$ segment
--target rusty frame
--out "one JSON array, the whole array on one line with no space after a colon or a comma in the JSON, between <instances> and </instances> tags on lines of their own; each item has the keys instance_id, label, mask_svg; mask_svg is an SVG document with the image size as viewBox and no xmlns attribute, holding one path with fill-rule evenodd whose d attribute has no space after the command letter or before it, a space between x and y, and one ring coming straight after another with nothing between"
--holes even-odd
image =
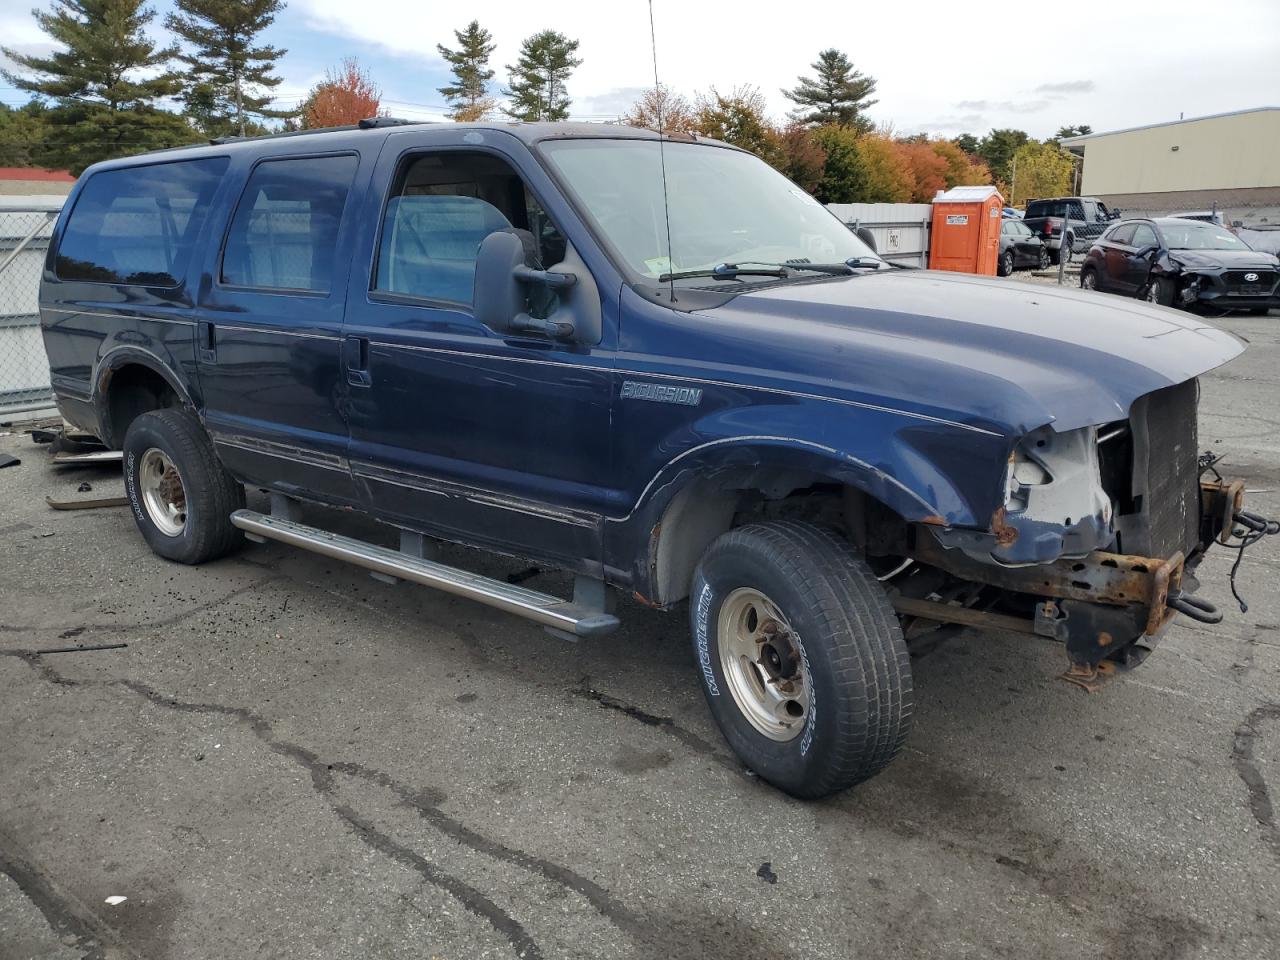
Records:
<instances>
[{"instance_id":1,"label":"rusty frame","mask_svg":"<svg viewBox=\"0 0 1280 960\"><path fill-rule=\"evenodd\" d=\"M1226 545L1231 538L1235 515L1243 508L1245 487L1243 479L1228 480L1201 480L1201 517L1209 518L1213 524L1212 535L1219 544Z\"/></svg>"},{"instance_id":2,"label":"rusty frame","mask_svg":"<svg viewBox=\"0 0 1280 960\"><path fill-rule=\"evenodd\" d=\"M1170 592L1180 587L1185 561L1181 551L1168 559L1162 559L1096 551L1081 559L1059 560L1050 564L1020 567L1009 567L977 561L959 550L949 550L941 545L927 528L917 528L914 546L907 552L912 558L967 580L1035 596L1074 600L1116 606L1140 605L1147 609L1146 636L1158 633L1176 613L1165 604ZM932 619L944 611L938 609Z\"/></svg>"}]
</instances>

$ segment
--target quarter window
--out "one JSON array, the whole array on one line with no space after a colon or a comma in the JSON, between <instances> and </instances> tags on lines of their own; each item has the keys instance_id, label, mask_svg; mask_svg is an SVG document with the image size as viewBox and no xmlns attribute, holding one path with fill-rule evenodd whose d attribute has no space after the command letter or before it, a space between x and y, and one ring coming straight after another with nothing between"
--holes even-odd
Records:
<instances>
[{"instance_id":1,"label":"quarter window","mask_svg":"<svg viewBox=\"0 0 1280 960\"><path fill-rule=\"evenodd\" d=\"M55 274L63 280L164 287L176 287L182 282L187 260L207 218L209 205L229 162L224 156L114 169L94 174L84 186L67 221L54 263Z\"/></svg>"},{"instance_id":2,"label":"quarter window","mask_svg":"<svg viewBox=\"0 0 1280 960\"><path fill-rule=\"evenodd\" d=\"M232 221L224 254L221 275L223 284L245 287L328 293L341 219L358 161L353 155L265 161L257 166L251 174Z\"/></svg>"}]
</instances>

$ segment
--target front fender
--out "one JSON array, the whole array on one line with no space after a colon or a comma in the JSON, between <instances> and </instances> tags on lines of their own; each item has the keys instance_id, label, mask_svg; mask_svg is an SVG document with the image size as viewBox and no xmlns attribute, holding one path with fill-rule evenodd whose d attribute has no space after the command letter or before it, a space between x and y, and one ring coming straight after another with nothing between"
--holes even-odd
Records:
<instances>
[{"instance_id":1,"label":"front fender","mask_svg":"<svg viewBox=\"0 0 1280 960\"><path fill-rule=\"evenodd\" d=\"M629 514L613 520L606 536L607 564L645 596L656 596L654 542L664 516L676 497L696 485L703 491L767 488L771 481L785 486L790 474L798 487L822 481L851 487L880 502L907 521L987 529L1003 501L1006 466L1013 440L985 431L967 431L948 425L896 417L897 422L872 425L868 420L886 420L891 414L873 411L849 417L850 424L834 425L829 415L823 419L795 414L787 420L795 427L808 423L819 435L802 436L800 430L713 436L691 445L667 461L649 480ZM711 424L702 424L704 438Z\"/></svg>"}]
</instances>

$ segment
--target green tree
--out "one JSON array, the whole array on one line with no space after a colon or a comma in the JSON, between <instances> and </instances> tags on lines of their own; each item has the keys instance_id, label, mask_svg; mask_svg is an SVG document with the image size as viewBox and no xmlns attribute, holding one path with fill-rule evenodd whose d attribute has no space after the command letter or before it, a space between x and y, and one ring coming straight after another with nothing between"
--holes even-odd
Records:
<instances>
[{"instance_id":1,"label":"green tree","mask_svg":"<svg viewBox=\"0 0 1280 960\"><path fill-rule=\"evenodd\" d=\"M696 94L695 122L698 132L712 138L726 142L757 154L776 166L780 165L778 137L767 116L765 100L757 87L742 85L725 94L712 87L709 92Z\"/></svg>"},{"instance_id":2,"label":"green tree","mask_svg":"<svg viewBox=\"0 0 1280 960\"><path fill-rule=\"evenodd\" d=\"M950 141L966 153L972 155L978 155L980 144L979 138L972 134L968 133L963 133Z\"/></svg>"},{"instance_id":3,"label":"green tree","mask_svg":"<svg viewBox=\"0 0 1280 960\"><path fill-rule=\"evenodd\" d=\"M813 129L810 134L813 140L824 151L824 160L821 177L812 191L815 197L823 203L847 203L861 201L866 185L866 175L858 148L858 135L849 128L832 125Z\"/></svg>"},{"instance_id":4,"label":"green tree","mask_svg":"<svg viewBox=\"0 0 1280 960\"><path fill-rule=\"evenodd\" d=\"M819 52L818 59L811 64L815 77L798 77L798 86L790 90L783 90L784 95L799 106L791 115L798 121L812 125L825 125L832 124L851 128L860 133L870 132L874 124L864 115L866 110L879 101L871 99L876 90L876 80L856 70L844 52L831 48Z\"/></svg>"},{"instance_id":5,"label":"green tree","mask_svg":"<svg viewBox=\"0 0 1280 960\"><path fill-rule=\"evenodd\" d=\"M1008 202L1014 205L1021 205L1031 198L1071 194L1072 189L1073 160L1055 141L1039 143L1033 141L1022 146L1016 152L1016 179L1011 183Z\"/></svg>"},{"instance_id":6,"label":"green tree","mask_svg":"<svg viewBox=\"0 0 1280 960\"><path fill-rule=\"evenodd\" d=\"M49 129L48 110L39 100L33 99L22 107L12 108L0 103L0 166L29 167L42 165L44 148Z\"/></svg>"},{"instance_id":7,"label":"green tree","mask_svg":"<svg viewBox=\"0 0 1280 960\"><path fill-rule=\"evenodd\" d=\"M189 68L183 85L183 99L191 115L207 136L243 135L263 129L259 123L250 131L250 116L280 118L292 115L287 111L270 110L271 92L283 79L272 71L286 50L258 43L259 36L285 6L283 0L175 0L176 10L166 17L166 26L186 44L177 58Z\"/></svg>"},{"instance_id":8,"label":"green tree","mask_svg":"<svg viewBox=\"0 0 1280 960\"><path fill-rule=\"evenodd\" d=\"M463 31L453 31L459 48L452 50L439 43L436 49L451 66L454 82L438 90L450 103L450 118L460 122L474 122L485 118L494 108L495 102L488 92L488 84L495 72L489 68L489 59L496 47L489 32L481 27L477 20L472 20Z\"/></svg>"},{"instance_id":9,"label":"green tree","mask_svg":"<svg viewBox=\"0 0 1280 960\"><path fill-rule=\"evenodd\" d=\"M1003 184L1010 181L1011 161L1016 151L1031 139L1025 131L1006 128L992 130L980 141L977 152L987 165L994 177Z\"/></svg>"},{"instance_id":10,"label":"green tree","mask_svg":"<svg viewBox=\"0 0 1280 960\"><path fill-rule=\"evenodd\" d=\"M156 14L142 7L142 0L54 0L51 9L32 11L38 25L57 46L49 56L28 55L0 46L0 50L18 69L0 71L18 89L54 101L42 162L50 166L65 167L76 174L97 160L191 142L199 137L179 116L156 107L157 100L175 95L181 86L178 75L164 68L176 53L172 47L158 48L144 30Z\"/></svg>"},{"instance_id":11,"label":"green tree","mask_svg":"<svg viewBox=\"0 0 1280 960\"><path fill-rule=\"evenodd\" d=\"M1055 141L1071 137L1087 135L1093 133L1091 125L1077 125L1075 126L1066 126L1060 127L1052 139Z\"/></svg>"},{"instance_id":12,"label":"green tree","mask_svg":"<svg viewBox=\"0 0 1280 960\"><path fill-rule=\"evenodd\" d=\"M566 89L566 83L573 70L583 62L575 56L579 43L554 30L544 30L524 40L517 63L506 67L509 73L509 87L503 90L503 95L511 98L511 103L503 111L521 122L566 120L571 102Z\"/></svg>"}]
</instances>

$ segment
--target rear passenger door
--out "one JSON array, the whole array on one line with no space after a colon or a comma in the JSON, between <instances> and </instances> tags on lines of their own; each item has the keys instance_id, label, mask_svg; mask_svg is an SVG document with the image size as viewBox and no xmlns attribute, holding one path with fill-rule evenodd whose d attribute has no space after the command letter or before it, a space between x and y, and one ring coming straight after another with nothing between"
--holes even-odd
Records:
<instances>
[{"instance_id":1,"label":"rear passenger door","mask_svg":"<svg viewBox=\"0 0 1280 960\"><path fill-rule=\"evenodd\" d=\"M220 245L214 242L197 311L196 352L207 427L225 464L241 478L339 503L354 503L353 484L346 460L348 432L344 408L345 388L340 369L340 340L353 234L351 211L355 205L362 159L355 151L322 155L258 157L239 175L243 184Z\"/></svg>"},{"instance_id":2,"label":"rear passenger door","mask_svg":"<svg viewBox=\"0 0 1280 960\"><path fill-rule=\"evenodd\" d=\"M476 254L483 238L496 231L516 231L533 259L549 270L572 254L560 226L572 213L523 145L507 134L442 128L389 136L375 172L365 216L345 326L344 368L350 393L351 469L370 509L388 521L451 539L535 558L545 558L597 575L601 549L600 522L610 490L610 407L617 290L604 297L603 342L592 344L555 340L539 334L494 331L472 314ZM573 271L599 300L589 269L580 260L558 269Z\"/></svg>"}]
</instances>

